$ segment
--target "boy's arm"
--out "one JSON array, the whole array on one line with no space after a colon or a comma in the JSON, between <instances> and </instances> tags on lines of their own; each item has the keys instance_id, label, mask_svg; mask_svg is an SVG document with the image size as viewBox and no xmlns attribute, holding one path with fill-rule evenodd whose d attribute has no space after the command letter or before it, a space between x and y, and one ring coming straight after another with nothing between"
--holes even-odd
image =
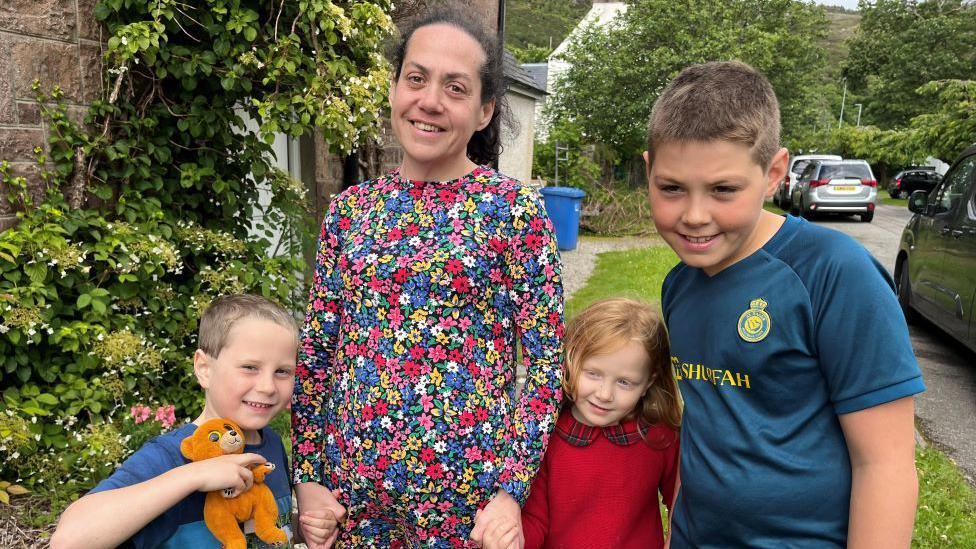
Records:
<instances>
[{"instance_id":1,"label":"boy's arm","mask_svg":"<svg viewBox=\"0 0 976 549\"><path fill-rule=\"evenodd\" d=\"M68 507L62 515L51 541L52 549L116 547L195 491L209 491L227 488L245 489L252 481L250 466L266 462L267 458L249 453L223 456L180 466L138 484L86 495Z\"/></svg>"},{"instance_id":2,"label":"boy's arm","mask_svg":"<svg viewBox=\"0 0 976 549\"><path fill-rule=\"evenodd\" d=\"M914 459L914 402L912 397L907 397L852 413L840 415L839 419L849 450L852 472L852 478L848 538L848 547L853 549L873 547L909 547L911 542L918 494L917 476Z\"/></svg>"}]
</instances>

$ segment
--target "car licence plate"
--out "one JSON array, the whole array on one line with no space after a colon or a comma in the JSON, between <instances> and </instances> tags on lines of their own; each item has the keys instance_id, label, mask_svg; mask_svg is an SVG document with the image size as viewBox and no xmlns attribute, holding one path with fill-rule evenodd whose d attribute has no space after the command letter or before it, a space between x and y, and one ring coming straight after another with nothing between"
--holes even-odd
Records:
<instances>
[{"instance_id":1,"label":"car licence plate","mask_svg":"<svg viewBox=\"0 0 976 549\"><path fill-rule=\"evenodd\" d=\"M857 189L856 186L847 186L839 185L837 186L833 186L832 189L833 190L837 192L856 192Z\"/></svg>"}]
</instances>

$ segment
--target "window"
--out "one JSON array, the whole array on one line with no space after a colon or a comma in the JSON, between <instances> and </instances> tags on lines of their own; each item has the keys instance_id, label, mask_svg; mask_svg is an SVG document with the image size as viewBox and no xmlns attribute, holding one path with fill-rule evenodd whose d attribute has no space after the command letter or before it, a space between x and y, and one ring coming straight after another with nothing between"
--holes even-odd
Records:
<instances>
[{"instance_id":1,"label":"window","mask_svg":"<svg viewBox=\"0 0 976 549\"><path fill-rule=\"evenodd\" d=\"M874 179L867 165L858 163L859 164L830 164L824 165L823 169L820 175L820 179Z\"/></svg>"},{"instance_id":2,"label":"window","mask_svg":"<svg viewBox=\"0 0 976 549\"><path fill-rule=\"evenodd\" d=\"M811 162L810 160L799 160L795 162L795 163L791 171L797 174L802 174L807 167Z\"/></svg>"},{"instance_id":3,"label":"window","mask_svg":"<svg viewBox=\"0 0 976 549\"><path fill-rule=\"evenodd\" d=\"M966 158L947 174L942 184L929 200L929 204L932 208L931 215L937 215L954 211L959 204L966 198L976 170L976 154Z\"/></svg>"},{"instance_id":4,"label":"window","mask_svg":"<svg viewBox=\"0 0 976 549\"><path fill-rule=\"evenodd\" d=\"M812 179L817 169L820 165L812 161L803 171L800 177L801 180L807 180Z\"/></svg>"}]
</instances>

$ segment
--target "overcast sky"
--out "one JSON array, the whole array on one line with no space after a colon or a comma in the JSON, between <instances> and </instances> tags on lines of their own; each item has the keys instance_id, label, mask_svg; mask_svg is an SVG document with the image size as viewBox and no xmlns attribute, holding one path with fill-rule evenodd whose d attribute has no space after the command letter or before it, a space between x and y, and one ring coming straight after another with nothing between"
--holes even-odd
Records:
<instances>
[{"instance_id":1,"label":"overcast sky","mask_svg":"<svg viewBox=\"0 0 976 549\"><path fill-rule=\"evenodd\" d=\"M858 4L858 0L813 0L817 4L824 5L841 6L848 9L856 9Z\"/></svg>"}]
</instances>

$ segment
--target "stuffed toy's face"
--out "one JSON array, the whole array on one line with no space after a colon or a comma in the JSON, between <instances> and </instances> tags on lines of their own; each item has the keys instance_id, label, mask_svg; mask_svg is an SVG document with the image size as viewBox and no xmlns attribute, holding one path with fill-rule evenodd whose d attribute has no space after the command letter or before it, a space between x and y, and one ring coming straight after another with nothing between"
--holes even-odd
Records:
<instances>
[{"instance_id":1,"label":"stuffed toy's face","mask_svg":"<svg viewBox=\"0 0 976 549\"><path fill-rule=\"evenodd\" d=\"M238 454L243 452L245 445L243 433L235 423L222 418L213 418L200 425L191 436L184 439L181 445L181 452L190 460L197 461L227 454Z\"/></svg>"}]
</instances>

